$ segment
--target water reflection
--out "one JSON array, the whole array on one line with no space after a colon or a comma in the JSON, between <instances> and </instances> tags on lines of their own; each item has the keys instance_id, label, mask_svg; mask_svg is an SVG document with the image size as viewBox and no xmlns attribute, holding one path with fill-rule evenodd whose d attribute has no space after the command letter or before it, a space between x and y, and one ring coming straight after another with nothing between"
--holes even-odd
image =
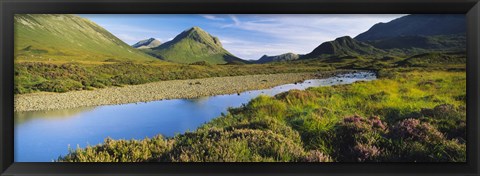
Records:
<instances>
[{"instance_id":1,"label":"water reflection","mask_svg":"<svg viewBox=\"0 0 480 176\"><path fill-rule=\"evenodd\" d=\"M188 130L194 130L203 124L225 113L229 107L238 107L249 102L253 98L263 94L272 96L293 89L298 89L302 90L311 87L347 84L357 81L366 81L376 79L375 74L368 72L360 72L324 79L307 80L298 84L286 84L269 89L248 91L238 94L219 95L192 99L179 99L155 101L144 103L135 103L119 105L111 105L86 108L79 108L56 111L48 111L28 113L15 113L15 135L14 140L15 144L15 162L49 162L68 152L68 146L74 147L78 146L82 147L99 144L107 137L115 139L141 139L159 134L170 137Z\"/></svg>"},{"instance_id":2,"label":"water reflection","mask_svg":"<svg viewBox=\"0 0 480 176\"><path fill-rule=\"evenodd\" d=\"M70 118L82 113L95 110L96 107L79 107L81 108L63 109L59 110L43 111L37 111L19 112L15 112L15 121L16 125L20 125L31 120L39 119L39 118L43 120L58 120Z\"/></svg>"}]
</instances>

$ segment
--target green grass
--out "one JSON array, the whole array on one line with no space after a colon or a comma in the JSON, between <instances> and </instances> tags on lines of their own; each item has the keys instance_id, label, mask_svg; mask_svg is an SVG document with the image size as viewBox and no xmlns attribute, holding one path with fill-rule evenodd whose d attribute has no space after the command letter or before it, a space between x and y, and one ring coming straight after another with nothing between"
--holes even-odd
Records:
<instances>
[{"instance_id":1,"label":"green grass","mask_svg":"<svg viewBox=\"0 0 480 176\"><path fill-rule=\"evenodd\" d=\"M180 63L192 63L202 61L212 64L222 64L236 62L241 63L245 63L247 62L238 58L223 48L221 42L220 44L220 39L209 34L198 27L194 27L185 31L184 31L172 40L165 43L156 48L142 50L147 53L160 59Z\"/></svg>"},{"instance_id":2,"label":"green grass","mask_svg":"<svg viewBox=\"0 0 480 176\"><path fill-rule=\"evenodd\" d=\"M465 136L466 76L464 71L434 71L392 69L381 72L379 80L336 86L310 88L304 91L292 90L272 97L266 96L259 96L243 106L229 109L229 113L223 115L207 123L195 131L177 135L173 138L160 138L140 140L120 140L73 151L58 160L68 162L77 161L195 161L337 161L341 162L352 161L382 161L419 162L442 161L466 161ZM147 150L150 145L154 148L154 152ZM152 143L159 143L156 147Z\"/></svg>"},{"instance_id":3,"label":"green grass","mask_svg":"<svg viewBox=\"0 0 480 176\"><path fill-rule=\"evenodd\" d=\"M75 62L60 63L36 62L19 62L15 63L15 93L20 94L38 92L65 92L79 90L88 90L114 86L135 85L158 81L202 78L215 77L282 73L309 72L332 70L334 68L326 67L319 67L315 65L298 64L294 67L286 64L258 65L214 65L198 63L190 64L164 64L153 61L144 63L126 62L115 62L99 64L86 64Z\"/></svg>"},{"instance_id":4,"label":"green grass","mask_svg":"<svg viewBox=\"0 0 480 176\"><path fill-rule=\"evenodd\" d=\"M168 63L156 60L148 61L126 61L114 59L109 59L102 61L86 61L78 62L56 61L33 61L16 60L15 65L15 93L19 94L37 92L65 92L77 90L88 90L113 86L134 85L158 81L215 77L247 75L304 72L314 72L338 69L358 69L379 70L393 68L408 70L412 67L420 67L426 69L460 70L464 69L465 57L463 52L456 52L454 53L427 53L410 57L385 56L378 58L367 56L354 56L334 57L317 60L303 60L287 62L277 62L266 64L243 64L239 65L235 64L219 65L211 64L205 61L196 62L189 64Z\"/></svg>"},{"instance_id":5,"label":"green grass","mask_svg":"<svg viewBox=\"0 0 480 176\"><path fill-rule=\"evenodd\" d=\"M103 28L91 21L75 15L70 15L62 14L58 15L54 14L17 14L15 17L14 31L15 47L15 61L22 61L67 62L77 61L86 62L102 62L106 60L113 59L124 61L135 61L139 62L154 61L162 62L161 61L131 47Z\"/></svg>"}]
</instances>

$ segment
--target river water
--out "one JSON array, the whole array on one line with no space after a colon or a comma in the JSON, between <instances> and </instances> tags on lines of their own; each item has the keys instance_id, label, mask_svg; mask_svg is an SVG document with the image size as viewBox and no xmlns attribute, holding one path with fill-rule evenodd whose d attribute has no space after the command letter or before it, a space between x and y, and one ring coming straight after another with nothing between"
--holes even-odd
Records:
<instances>
[{"instance_id":1,"label":"river water","mask_svg":"<svg viewBox=\"0 0 480 176\"><path fill-rule=\"evenodd\" d=\"M203 124L227 112L227 107L238 107L256 97L262 94L273 96L279 93L294 89L303 90L310 87L350 84L357 81L367 81L376 79L376 75L371 72L358 72L356 73L343 74L328 78L307 80L302 83L282 85L268 89L248 91L238 94L219 95L192 99L178 99L154 101L145 103L137 103L78 108L62 110L26 112L15 113L14 140L14 156L15 162L50 162L56 159L61 155L67 154L69 146L74 149L78 146L82 147L99 144L107 137L115 139L142 139L146 137L152 137L158 134L168 137L190 130L194 130Z\"/></svg>"}]
</instances>

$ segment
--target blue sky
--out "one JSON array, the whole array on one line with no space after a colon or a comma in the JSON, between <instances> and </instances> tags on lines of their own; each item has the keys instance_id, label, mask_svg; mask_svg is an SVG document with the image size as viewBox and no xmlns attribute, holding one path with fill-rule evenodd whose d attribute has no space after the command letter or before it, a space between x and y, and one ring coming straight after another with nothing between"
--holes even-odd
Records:
<instances>
[{"instance_id":1,"label":"blue sky","mask_svg":"<svg viewBox=\"0 0 480 176\"><path fill-rule=\"evenodd\" d=\"M170 40L183 31L194 26L198 26L213 35L219 37L224 47L233 54L243 59L251 60L255 60L259 58L263 55L277 55L289 52L301 54L306 54L322 43L343 36L349 36L353 37L367 30L373 25L380 22L387 22L399 17L404 16L404 14L315 14L276 15L274 14L262 15L247 14L249 15L207 14L202 15L196 14L154 14L82 14L80 16L90 19L109 31L125 42L131 45L141 40L153 37L163 42Z\"/></svg>"}]
</instances>

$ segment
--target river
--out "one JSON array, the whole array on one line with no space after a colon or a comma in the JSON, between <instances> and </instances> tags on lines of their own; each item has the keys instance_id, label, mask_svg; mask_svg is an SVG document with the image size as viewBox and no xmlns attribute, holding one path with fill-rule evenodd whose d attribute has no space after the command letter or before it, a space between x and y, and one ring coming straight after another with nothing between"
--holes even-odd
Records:
<instances>
[{"instance_id":1,"label":"river","mask_svg":"<svg viewBox=\"0 0 480 176\"><path fill-rule=\"evenodd\" d=\"M146 137L152 137L158 134L168 137L172 137L176 134L194 130L203 124L227 112L228 107L238 107L256 97L262 94L274 96L279 93L294 89L303 90L310 87L350 84L357 81L367 81L376 79L376 75L371 72L358 72L338 75L331 78L306 80L302 83L281 85L268 89L248 91L237 94L220 95L190 99L178 99L154 101L145 103L135 103L119 105L111 105L60 110L27 112L15 112L14 141L14 156L15 162L50 162L56 159L61 155L67 154L69 146L74 149L78 146L82 147L99 144L107 137L115 139L142 139Z\"/></svg>"}]
</instances>

